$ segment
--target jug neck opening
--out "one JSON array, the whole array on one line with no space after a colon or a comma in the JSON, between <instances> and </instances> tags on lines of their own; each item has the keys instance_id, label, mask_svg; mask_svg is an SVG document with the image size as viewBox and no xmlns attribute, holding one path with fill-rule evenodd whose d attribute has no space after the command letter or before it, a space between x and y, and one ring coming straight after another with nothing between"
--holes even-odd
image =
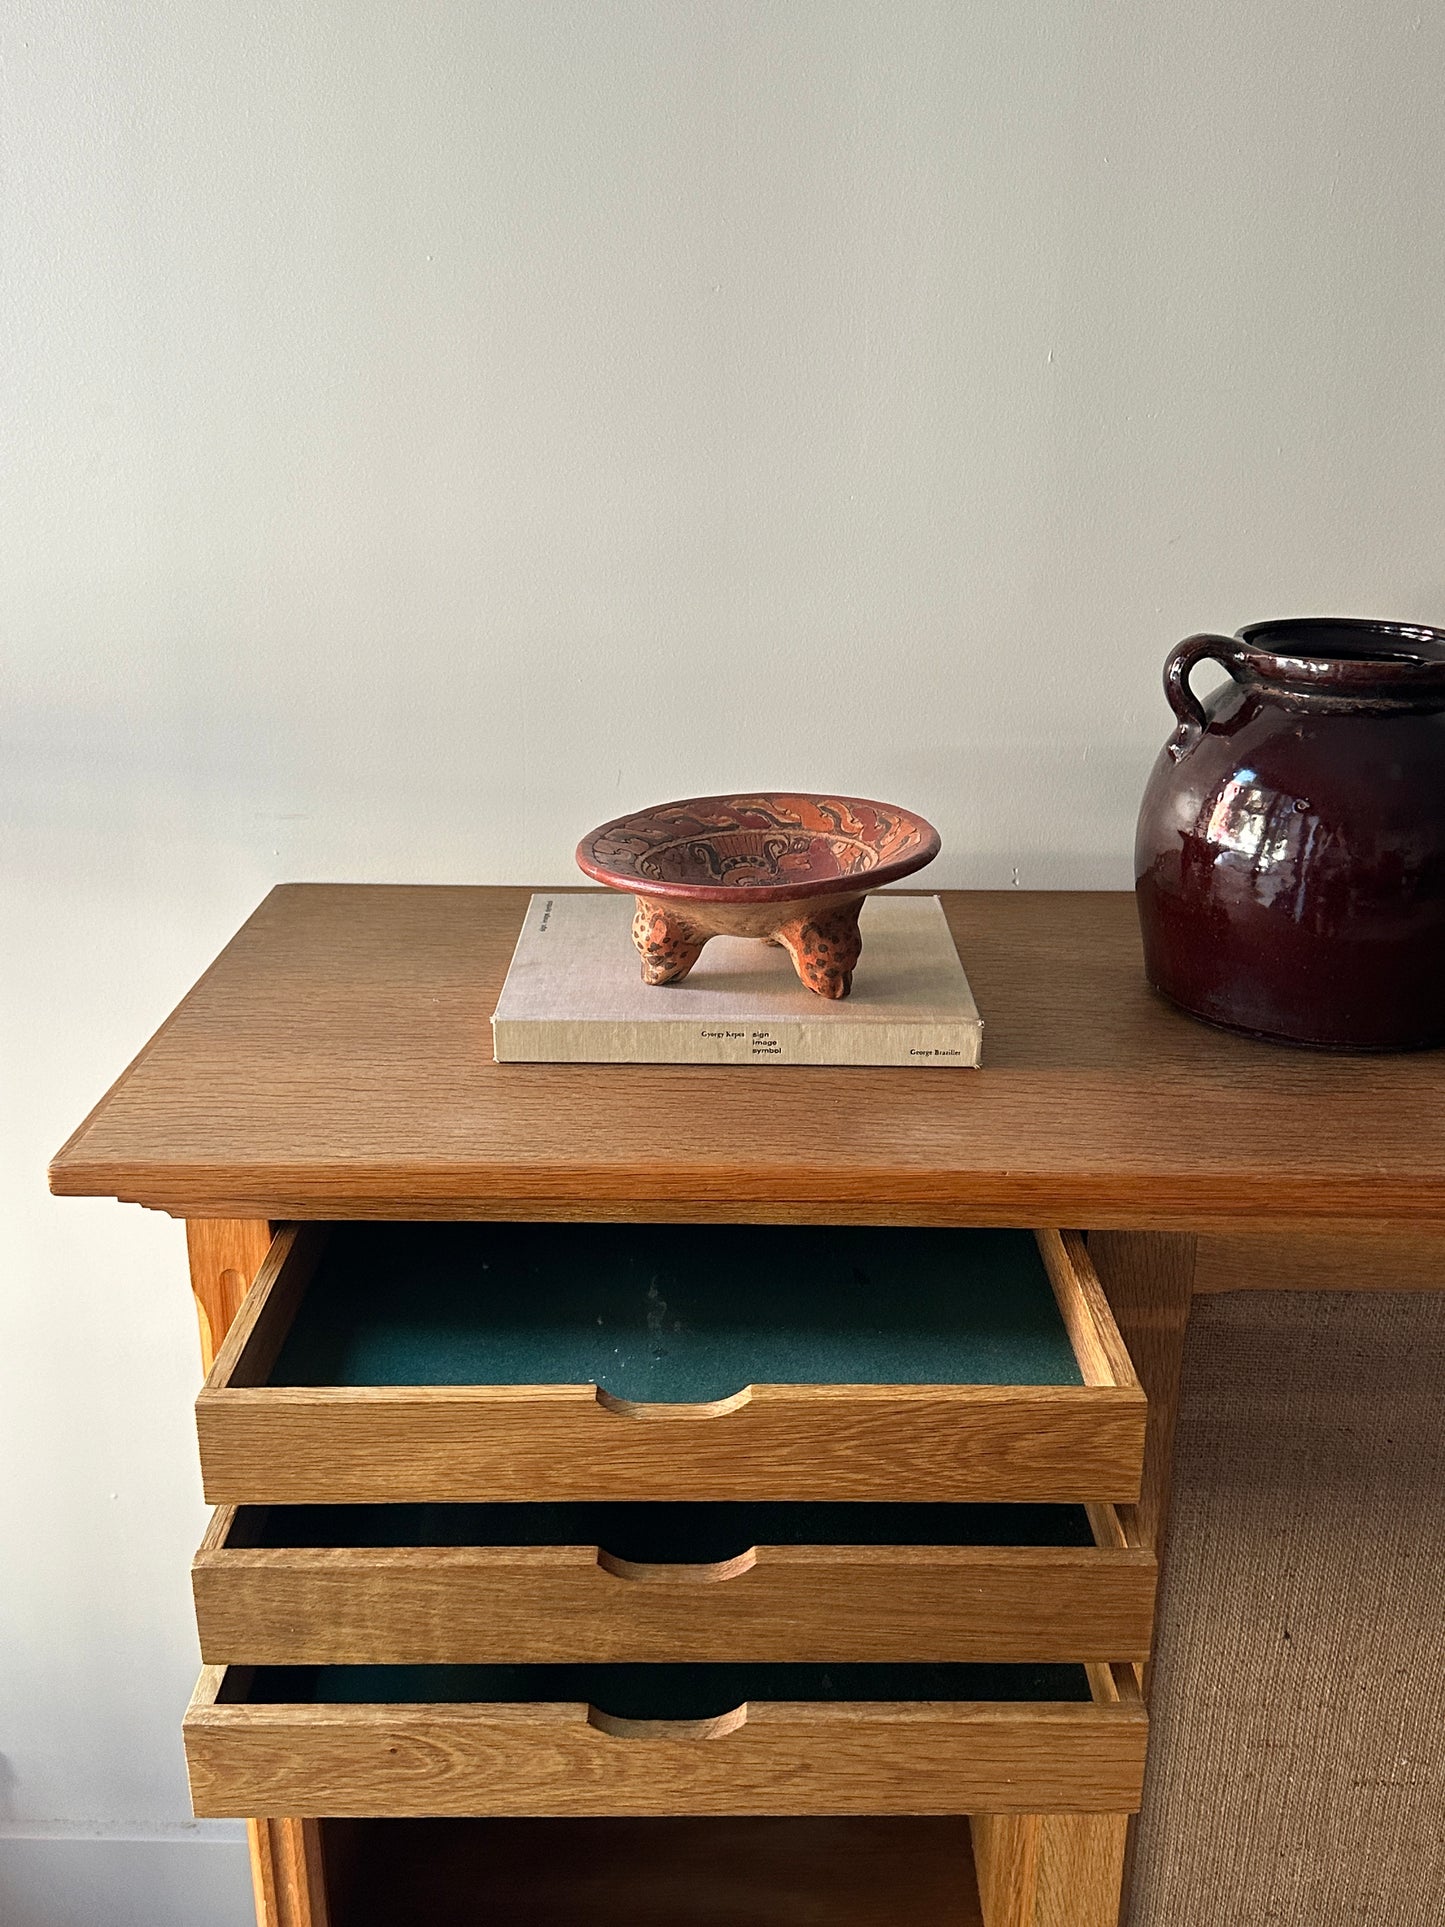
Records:
<instances>
[{"instance_id":1,"label":"jug neck opening","mask_svg":"<svg viewBox=\"0 0 1445 1927\"><path fill-rule=\"evenodd\" d=\"M1345 707L1435 707L1445 704L1445 631L1417 625L1350 618L1301 618L1250 625L1237 633L1240 650L1235 666L1260 689Z\"/></svg>"}]
</instances>

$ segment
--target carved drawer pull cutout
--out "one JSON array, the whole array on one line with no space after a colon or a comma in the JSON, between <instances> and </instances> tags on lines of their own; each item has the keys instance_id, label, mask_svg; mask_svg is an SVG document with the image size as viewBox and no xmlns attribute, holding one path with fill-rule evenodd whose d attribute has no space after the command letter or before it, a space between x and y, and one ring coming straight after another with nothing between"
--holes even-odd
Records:
<instances>
[{"instance_id":1,"label":"carved drawer pull cutout","mask_svg":"<svg viewBox=\"0 0 1445 1927\"><path fill-rule=\"evenodd\" d=\"M615 1716L589 1704L587 1711L588 1724L609 1735L621 1739L639 1739L687 1741L703 1741L723 1738L742 1727L748 1718L748 1704L744 1703L720 1715L701 1719L632 1719Z\"/></svg>"},{"instance_id":2,"label":"carved drawer pull cutout","mask_svg":"<svg viewBox=\"0 0 1445 1927\"><path fill-rule=\"evenodd\" d=\"M664 1563L631 1561L599 1548L596 1562L603 1570L621 1579L646 1583L683 1584L709 1584L731 1579L752 1569L757 1559L756 1547L752 1547L730 1559L706 1563Z\"/></svg>"},{"instance_id":3,"label":"carved drawer pull cutout","mask_svg":"<svg viewBox=\"0 0 1445 1927\"><path fill-rule=\"evenodd\" d=\"M724 1415L744 1407L752 1399L753 1389L750 1385L720 1399L687 1403L677 1403L629 1400L611 1393L599 1386L596 1390L596 1400L605 1410L623 1416L642 1419L705 1419Z\"/></svg>"}]
</instances>

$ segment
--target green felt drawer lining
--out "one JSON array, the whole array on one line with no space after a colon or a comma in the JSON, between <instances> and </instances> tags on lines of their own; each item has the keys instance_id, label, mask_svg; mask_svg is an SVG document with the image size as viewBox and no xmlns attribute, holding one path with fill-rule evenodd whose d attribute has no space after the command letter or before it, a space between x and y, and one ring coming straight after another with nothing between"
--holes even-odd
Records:
<instances>
[{"instance_id":1,"label":"green felt drawer lining","mask_svg":"<svg viewBox=\"0 0 1445 1927\"><path fill-rule=\"evenodd\" d=\"M726 1713L747 1701L1088 1702L1091 1698L1086 1672L1078 1665L1020 1665L864 1663L833 1665L758 1663L750 1664L549 1664L473 1666L359 1666L259 1668L237 1694L249 1703L456 1703L583 1702L619 1719L706 1719Z\"/></svg>"},{"instance_id":2,"label":"green felt drawer lining","mask_svg":"<svg viewBox=\"0 0 1445 1927\"><path fill-rule=\"evenodd\" d=\"M253 1530L245 1508L237 1522L237 1541L264 1547L596 1546L623 1560L659 1564L713 1563L733 1558L757 1545L1092 1546L1094 1541L1084 1509L1070 1506L901 1503L559 1503L291 1506L262 1509Z\"/></svg>"},{"instance_id":3,"label":"green felt drawer lining","mask_svg":"<svg viewBox=\"0 0 1445 1927\"><path fill-rule=\"evenodd\" d=\"M756 1384L1080 1385L1081 1377L1035 1242L1028 1232L834 1227L445 1224L342 1225L333 1233L270 1375L270 1383L289 1386L595 1384L621 1399L658 1403L711 1401Z\"/></svg>"}]
</instances>

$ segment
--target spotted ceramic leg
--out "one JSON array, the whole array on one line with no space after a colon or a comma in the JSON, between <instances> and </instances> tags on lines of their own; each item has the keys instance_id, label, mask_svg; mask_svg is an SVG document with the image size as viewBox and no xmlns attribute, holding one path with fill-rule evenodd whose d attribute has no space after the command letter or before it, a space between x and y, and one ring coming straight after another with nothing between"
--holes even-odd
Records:
<instances>
[{"instance_id":1,"label":"spotted ceramic leg","mask_svg":"<svg viewBox=\"0 0 1445 1927\"><path fill-rule=\"evenodd\" d=\"M632 927L633 939L641 958L643 981L650 985L662 985L679 981L687 976L712 933L701 931L677 911L652 900L639 897Z\"/></svg>"},{"instance_id":2,"label":"spotted ceramic leg","mask_svg":"<svg viewBox=\"0 0 1445 1927\"><path fill-rule=\"evenodd\" d=\"M836 1000L847 996L862 946L858 925L862 899L821 910L816 914L799 917L779 927L776 938L788 949L800 980L819 996Z\"/></svg>"}]
</instances>

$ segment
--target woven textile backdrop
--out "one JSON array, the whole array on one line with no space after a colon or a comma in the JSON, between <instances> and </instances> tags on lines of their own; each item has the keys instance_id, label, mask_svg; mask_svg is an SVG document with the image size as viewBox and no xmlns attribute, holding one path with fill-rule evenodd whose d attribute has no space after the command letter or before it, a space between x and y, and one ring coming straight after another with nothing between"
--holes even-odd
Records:
<instances>
[{"instance_id":1,"label":"woven textile backdrop","mask_svg":"<svg viewBox=\"0 0 1445 1927\"><path fill-rule=\"evenodd\" d=\"M1137 1857L1131 1927L1433 1927L1445 1918L1445 1433L1445 1295L1277 1292L1196 1298L1177 1442L1174 1512L1155 1694L1151 1774Z\"/></svg>"}]
</instances>

